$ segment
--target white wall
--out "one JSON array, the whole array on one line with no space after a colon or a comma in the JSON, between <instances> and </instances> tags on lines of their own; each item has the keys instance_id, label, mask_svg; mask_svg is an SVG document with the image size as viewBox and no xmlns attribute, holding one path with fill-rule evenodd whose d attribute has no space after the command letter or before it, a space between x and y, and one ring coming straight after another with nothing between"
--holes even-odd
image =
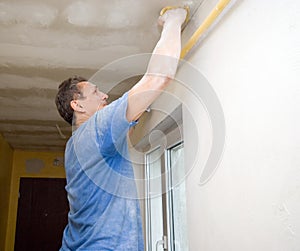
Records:
<instances>
[{"instance_id":1,"label":"white wall","mask_svg":"<svg viewBox=\"0 0 300 251\"><path fill-rule=\"evenodd\" d=\"M238 1L200 45L192 53L188 59L207 79L217 94L224 110L226 126L226 144L222 160L214 176L205 185L199 186L200 175L209 151L211 135L209 120L203 107L190 105L193 115L184 113L184 122L185 156L187 168L193 163L192 153L196 142L200 147L200 160L187 178L190 251L235 251L300 250L300 138L299 134L300 120L299 112L300 102L300 1L258 0ZM207 13L201 9L184 32L184 42L189 37ZM199 138L195 139L195 129L190 121L191 117L195 117L200 133ZM193 88L198 84L196 79L190 84ZM185 102L189 103L189 97L184 97Z\"/></svg>"}]
</instances>

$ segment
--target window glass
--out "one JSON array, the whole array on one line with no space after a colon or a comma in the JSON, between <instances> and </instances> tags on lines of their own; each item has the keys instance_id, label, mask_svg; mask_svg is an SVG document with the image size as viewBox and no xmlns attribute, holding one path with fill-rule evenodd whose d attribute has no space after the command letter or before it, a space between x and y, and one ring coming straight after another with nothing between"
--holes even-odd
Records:
<instances>
[{"instance_id":1,"label":"window glass","mask_svg":"<svg viewBox=\"0 0 300 251\"><path fill-rule=\"evenodd\" d=\"M184 157L184 153L183 142L182 144L177 145L169 150L169 165L170 175L171 201L170 209L171 213L173 229L173 246L175 251L188 250L188 232L186 216L187 215L186 204L186 187L185 180Z\"/></svg>"}]
</instances>

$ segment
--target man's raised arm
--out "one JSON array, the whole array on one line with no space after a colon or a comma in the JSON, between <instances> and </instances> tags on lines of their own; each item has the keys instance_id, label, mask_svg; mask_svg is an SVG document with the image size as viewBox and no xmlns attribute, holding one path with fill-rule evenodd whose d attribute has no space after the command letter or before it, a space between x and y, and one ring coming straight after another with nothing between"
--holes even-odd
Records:
<instances>
[{"instance_id":1,"label":"man's raised arm","mask_svg":"<svg viewBox=\"0 0 300 251\"><path fill-rule=\"evenodd\" d=\"M129 91L128 98L127 117L128 121L132 121L138 119L141 115L153 102L170 83L174 77L176 73L181 51L181 27L187 16L187 11L183 8L174 8L176 9L167 10L159 19L160 24L163 26L161 36L153 52L148 66L147 71L140 81Z\"/></svg>"}]
</instances>

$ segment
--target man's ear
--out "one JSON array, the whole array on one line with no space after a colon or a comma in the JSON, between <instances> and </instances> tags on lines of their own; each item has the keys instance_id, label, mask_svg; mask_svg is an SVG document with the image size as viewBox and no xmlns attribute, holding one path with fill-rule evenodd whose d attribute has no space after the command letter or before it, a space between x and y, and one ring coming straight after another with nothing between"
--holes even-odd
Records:
<instances>
[{"instance_id":1,"label":"man's ear","mask_svg":"<svg viewBox=\"0 0 300 251\"><path fill-rule=\"evenodd\" d=\"M71 106L74 111L79 112L85 112L85 111L82 105L81 106L77 100L72 100L70 103Z\"/></svg>"}]
</instances>

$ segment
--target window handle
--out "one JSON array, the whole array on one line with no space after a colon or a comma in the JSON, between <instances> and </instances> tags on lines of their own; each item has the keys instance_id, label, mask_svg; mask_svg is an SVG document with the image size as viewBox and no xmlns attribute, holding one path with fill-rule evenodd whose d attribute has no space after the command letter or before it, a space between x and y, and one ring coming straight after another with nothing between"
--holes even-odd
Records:
<instances>
[{"instance_id":1,"label":"window handle","mask_svg":"<svg viewBox=\"0 0 300 251\"><path fill-rule=\"evenodd\" d=\"M156 244L156 251L158 251L158 247L161 245L162 245L164 250L167 250L167 236L163 236L163 238L162 239L157 241Z\"/></svg>"}]
</instances>

